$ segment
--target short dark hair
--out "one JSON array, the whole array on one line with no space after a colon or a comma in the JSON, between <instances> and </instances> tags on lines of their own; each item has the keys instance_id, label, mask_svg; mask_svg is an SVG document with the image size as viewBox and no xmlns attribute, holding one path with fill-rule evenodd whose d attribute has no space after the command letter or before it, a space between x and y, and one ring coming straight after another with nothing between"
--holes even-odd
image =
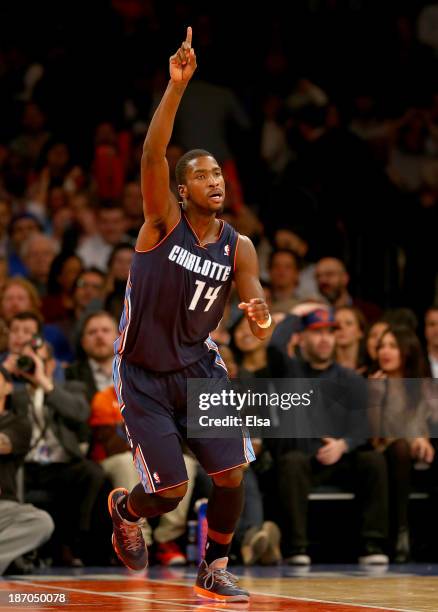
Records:
<instances>
[{"instance_id":1,"label":"short dark hair","mask_svg":"<svg viewBox=\"0 0 438 612\"><path fill-rule=\"evenodd\" d=\"M62 272L65 264L68 260L73 258L77 259L83 266L81 258L72 251L68 250L62 250L53 260L49 271L49 275L47 283L47 291L48 295L55 295L61 291L61 287L58 279Z\"/></svg>"},{"instance_id":2,"label":"short dark hair","mask_svg":"<svg viewBox=\"0 0 438 612\"><path fill-rule=\"evenodd\" d=\"M118 242L113 248L109 256L107 264L108 268L110 268L113 262L116 255L121 251L125 250L129 250L133 252L135 251L135 248L133 244L128 242Z\"/></svg>"},{"instance_id":3,"label":"short dark hair","mask_svg":"<svg viewBox=\"0 0 438 612\"><path fill-rule=\"evenodd\" d=\"M185 184L186 178L186 173L187 167L190 161L199 157L215 157L206 150L202 149L192 149L181 156L176 165L175 172L176 180L178 185Z\"/></svg>"},{"instance_id":4,"label":"short dark hair","mask_svg":"<svg viewBox=\"0 0 438 612\"><path fill-rule=\"evenodd\" d=\"M15 320L21 321L32 320L37 323L37 333L41 335L42 329L42 324L43 322L41 316L35 312L29 311L24 311L14 315L11 319L9 323L9 328Z\"/></svg>"},{"instance_id":5,"label":"short dark hair","mask_svg":"<svg viewBox=\"0 0 438 612\"><path fill-rule=\"evenodd\" d=\"M73 285L73 291L74 291L78 288L80 281L84 275L89 274L94 274L100 276L102 281L106 280L106 275L100 268L93 266L90 267L82 269L78 276L77 276Z\"/></svg>"},{"instance_id":6,"label":"short dark hair","mask_svg":"<svg viewBox=\"0 0 438 612\"><path fill-rule=\"evenodd\" d=\"M434 312L438 312L438 304L434 304L427 308L425 312L424 318L426 318L428 314Z\"/></svg>"},{"instance_id":7,"label":"short dark hair","mask_svg":"<svg viewBox=\"0 0 438 612\"><path fill-rule=\"evenodd\" d=\"M80 330L80 334L79 334L81 341L83 337L87 326L88 326L89 322L96 318L105 317L112 321L115 325L117 329L118 324L116 319L109 312L105 310L99 310L90 313L86 315L81 323Z\"/></svg>"},{"instance_id":8,"label":"short dark hair","mask_svg":"<svg viewBox=\"0 0 438 612\"><path fill-rule=\"evenodd\" d=\"M280 249L275 249L270 253L268 263L268 269L270 270L272 267L275 258L277 254L285 254L289 255L291 259L293 259L294 262L297 268L299 268L299 259L297 255L293 250L285 248L278 248Z\"/></svg>"}]
</instances>

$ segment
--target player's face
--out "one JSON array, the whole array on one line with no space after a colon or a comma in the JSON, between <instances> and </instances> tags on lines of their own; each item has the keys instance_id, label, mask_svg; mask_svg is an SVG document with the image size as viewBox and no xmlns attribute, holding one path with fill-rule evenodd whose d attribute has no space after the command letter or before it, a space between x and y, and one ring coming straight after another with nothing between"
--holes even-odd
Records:
<instances>
[{"instance_id":1,"label":"player's face","mask_svg":"<svg viewBox=\"0 0 438 612\"><path fill-rule=\"evenodd\" d=\"M180 195L202 209L213 213L220 212L223 206L225 195L225 184L221 169L215 159L210 156L206 156L193 159L188 163L186 171L186 184L179 187Z\"/></svg>"}]
</instances>

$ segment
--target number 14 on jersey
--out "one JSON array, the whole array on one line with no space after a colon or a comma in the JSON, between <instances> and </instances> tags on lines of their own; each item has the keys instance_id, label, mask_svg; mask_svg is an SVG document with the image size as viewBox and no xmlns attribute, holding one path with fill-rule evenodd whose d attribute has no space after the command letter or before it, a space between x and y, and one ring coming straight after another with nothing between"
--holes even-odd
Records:
<instances>
[{"instance_id":1,"label":"number 14 on jersey","mask_svg":"<svg viewBox=\"0 0 438 612\"><path fill-rule=\"evenodd\" d=\"M204 312L209 311L213 303L218 296L219 292L222 286L220 285L216 287L206 286L206 282L198 280L196 280L195 283L197 287L194 294L190 304L188 308L190 310L195 310L204 292L203 299L207 300L204 310ZM205 294L204 291L205 287L206 289Z\"/></svg>"}]
</instances>

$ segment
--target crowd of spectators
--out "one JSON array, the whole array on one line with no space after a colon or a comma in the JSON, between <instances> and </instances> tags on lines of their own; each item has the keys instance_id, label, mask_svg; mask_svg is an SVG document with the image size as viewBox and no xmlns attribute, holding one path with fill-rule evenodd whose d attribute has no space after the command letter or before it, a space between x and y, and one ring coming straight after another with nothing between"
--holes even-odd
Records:
<instances>
[{"instance_id":1,"label":"crowd of spectators","mask_svg":"<svg viewBox=\"0 0 438 612\"><path fill-rule=\"evenodd\" d=\"M384 563L387 553L398 562L410 558L408 499L419 475L434 503L438 489L434 401L422 402L404 386L404 379L438 377L437 257L433 255L438 209L438 58L437 5L419 2L372 8L359 0L311 0L254 17L254 28L246 28L243 11L234 5L232 23L225 1L222 15L194 8L190 2L176 2L172 20L154 0L111 1L70 12L68 20L51 7L34 47L29 43L34 5L23 29L20 2L8 7L0 25L0 278L0 503L2 510L0 557L1 572L14 560L6 533L11 515L25 526L15 548L18 557L52 537L46 553L55 563L78 566L92 558L93 530L107 486L133 486L137 480L111 381L112 354L136 237L143 221L139 174L143 140L150 118L166 84L167 60L187 23L192 23L199 69L182 102L167 158L172 175L179 156L190 147L209 149L222 165L228 191L223 217L253 240L259 254L261 279L277 327L265 343L253 338L232 294L225 317L213 334L232 377L348 378L386 380L385 392L371 396L386 433L361 444L340 437L305 442L254 440L258 459L245 475L249 499L237 536L238 551L245 563L276 563L283 556L293 564L310 564L306 517L309 491L328 482L355 489L361 515L359 556L365 563ZM191 483L187 503L143 531L148 545L155 544L157 561L167 564L185 562L178 543L184 536L191 498L208 495L208 483L188 451L185 457ZM411 436L397 434L400 414L412 424ZM102 523L98 535L106 538L110 526ZM274 492L278 507L268 503ZM115 562L109 550L104 562Z\"/></svg>"}]
</instances>

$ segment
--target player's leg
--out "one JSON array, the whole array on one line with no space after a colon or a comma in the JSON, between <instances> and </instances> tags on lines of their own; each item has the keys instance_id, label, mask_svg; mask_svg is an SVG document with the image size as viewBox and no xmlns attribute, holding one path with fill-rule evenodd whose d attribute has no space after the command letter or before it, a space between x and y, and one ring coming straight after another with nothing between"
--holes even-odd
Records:
<instances>
[{"instance_id":1,"label":"player's leg","mask_svg":"<svg viewBox=\"0 0 438 612\"><path fill-rule=\"evenodd\" d=\"M137 368L125 365L122 370L123 394L121 405L126 431L133 455L134 463L141 480L130 493L125 489L115 489L109 496L108 504L113 523L113 546L119 557L128 568L135 570L145 569L147 562L147 549L140 529L143 518L151 518L173 510L184 496L187 486L187 474L181 448L181 436L177 429L168 400L165 377L155 377Z\"/></svg>"},{"instance_id":2,"label":"player's leg","mask_svg":"<svg viewBox=\"0 0 438 612\"><path fill-rule=\"evenodd\" d=\"M198 463L195 458L185 452L183 456L189 480L187 484L187 491L185 497L173 511L161 516L159 523L154 532L154 539L157 545L156 557L159 562L164 565L176 565L185 564L186 560L176 541L180 537L185 533L187 525L187 518L197 475Z\"/></svg>"},{"instance_id":3,"label":"player's leg","mask_svg":"<svg viewBox=\"0 0 438 612\"><path fill-rule=\"evenodd\" d=\"M239 520L243 507L244 498L243 477L243 467L239 466L212 476L213 485L208 504L207 513L208 530L205 557L200 566L195 587L195 591L198 596L221 601L244 602L249 601L249 593L238 586L235 577L227 571L228 556L235 529Z\"/></svg>"},{"instance_id":4,"label":"player's leg","mask_svg":"<svg viewBox=\"0 0 438 612\"><path fill-rule=\"evenodd\" d=\"M243 509L244 498L243 477L243 467L237 467L213 476L213 485L209 499L207 511L208 533L205 554L205 560L208 565L217 559L228 556L234 532Z\"/></svg>"},{"instance_id":5,"label":"player's leg","mask_svg":"<svg viewBox=\"0 0 438 612\"><path fill-rule=\"evenodd\" d=\"M141 529L144 519L148 519L174 510L185 495L187 488L186 482L161 491L153 492L146 492L143 482L136 485L130 493L125 489L119 488L112 491L108 501L109 509L113 522L113 546L118 556L129 569L136 570L142 570L147 566L148 556ZM172 456L177 457L176 453Z\"/></svg>"},{"instance_id":6,"label":"player's leg","mask_svg":"<svg viewBox=\"0 0 438 612\"><path fill-rule=\"evenodd\" d=\"M249 600L249 593L238 586L235 578L227 570L228 556L234 532L242 512L244 500L243 471L246 465L255 458L249 438L248 437L225 439L189 439L188 443L201 464L213 480L213 486L209 499L207 512L208 534L204 560L201 562L195 587L195 592L199 596L222 601L229 601L236 602Z\"/></svg>"},{"instance_id":7,"label":"player's leg","mask_svg":"<svg viewBox=\"0 0 438 612\"><path fill-rule=\"evenodd\" d=\"M152 518L170 512L176 508L187 492L187 483L182 484L157 493L146 493L142 484L138 483L129 494L124 496L118 504L118 510L121 516L130 521L136 521L141 518Z\"/></svg>"},{"instance_id":8,"label":"player's leg","mask_svg":"<svg viewBox=\"0 0 438 612\"><path fill-rule=\"evenodd\" d=\"M199 596L226 602L248 602L250 593L238 587L236 578L227 571L228 556L234 532L242 512L244 499L243 474L243 466L256 459L249 436L242 431L237 433L235 438L188 438L187 443L206 472L212 477L213 485L207 508L208 535L204 560L200 564L194 592ZM211 352L185 372L185 376L192 378L224 378L225 372L220 357L215 351ZM178 421L182 429L187 429L187 395L184 399L184 409L179 415ZM184 392L186 389L186 381L184 381ZM214 413L208 414L214 417Z\"/></svg>"}]
</instances>

